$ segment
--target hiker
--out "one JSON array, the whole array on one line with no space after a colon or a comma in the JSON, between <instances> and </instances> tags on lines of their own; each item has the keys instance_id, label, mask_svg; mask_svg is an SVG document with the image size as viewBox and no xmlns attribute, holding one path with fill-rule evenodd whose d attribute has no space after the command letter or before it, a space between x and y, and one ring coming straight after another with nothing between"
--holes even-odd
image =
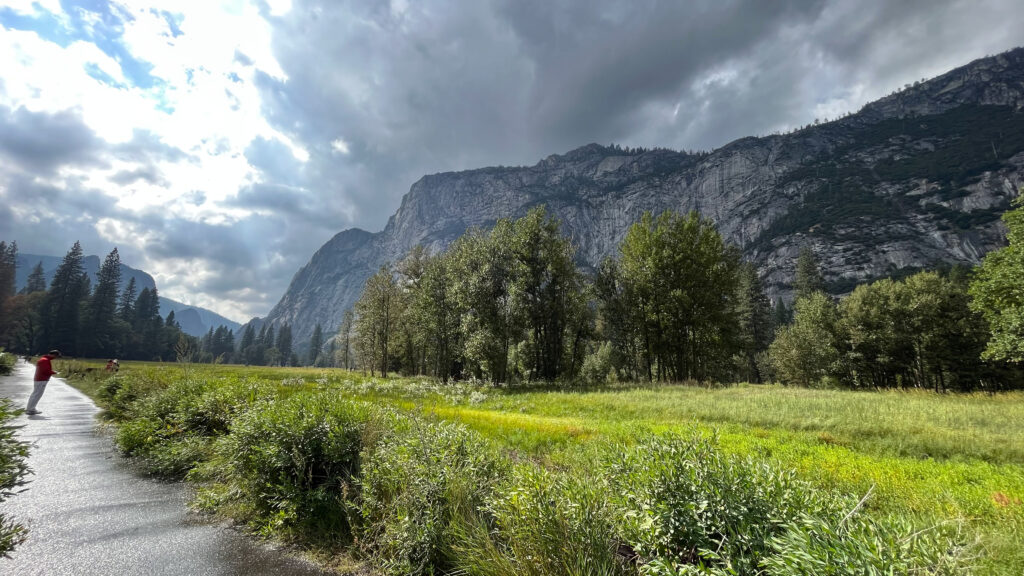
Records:
<instances>
[{"instance_id":1,"label":"hiker","mask_svg":"<svg viewBox=\"0 0 1024 576\"><path fill-rule=\"evenodd\" d=\"M34 379L34 387L27 404L26 415L35 415L42 412L36 410L36 406L43 394L49 379L58 373L52 369L51 361L62 356L59 350L51 350L37 361Z\"/></svg>"},{"instance_id":2,"label":"hiker","mask_svg":"<svg viewBox=\"0 0 1024 576\"><path fill-rule=\"evenodd\" d=\"M111 372L115 370L114 369L115 360L111 359L109 359L106 365L105 369L107 372Z\"/></svg>"}]
</instances>

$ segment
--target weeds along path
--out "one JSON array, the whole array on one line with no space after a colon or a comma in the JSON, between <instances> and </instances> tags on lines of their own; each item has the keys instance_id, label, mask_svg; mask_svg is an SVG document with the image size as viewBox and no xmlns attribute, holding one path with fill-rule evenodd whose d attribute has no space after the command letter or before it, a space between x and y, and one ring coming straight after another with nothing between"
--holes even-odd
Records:
<instances>
[{"instance_id":1,"label":"weeds along path","mask_svg":"<svg viewBox=\"0 0 1024 576\"><path fill-rule=\"evenodd\" d=\"M48 386L39 407L43 414L30 417L22 415L14 423L23 426L19 436L33 443L29 463L33 471L27 491L11 498L5 505L9 513L29 528L28 540L14 551L11 559L0 559L0 574L37 575L220 575L249 574L310 575L322 573L310 566L257 543L232 529L210 524L188 512L185 485L148 480L133 472L116 452L109 439L95 431L95 416L99 410L86 396L56 378ZM0 395L12 398L16 405L24 405L32 386L33 366L20 361L11 375L0 377Z\"/></svg>"}]
</instances>

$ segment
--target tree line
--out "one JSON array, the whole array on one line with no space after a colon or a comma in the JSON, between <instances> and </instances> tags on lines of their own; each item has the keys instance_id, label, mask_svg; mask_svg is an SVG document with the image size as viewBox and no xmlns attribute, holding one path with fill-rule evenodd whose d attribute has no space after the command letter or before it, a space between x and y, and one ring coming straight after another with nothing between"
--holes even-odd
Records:
<instances>
[{"instance_id":1,"label":"tree line","mask_svg":"<svg viewBox=\"0 0 1024 576\"><path fill-rule=\"evenodd\" d=\"M224 326L212 327L199 339L183 332L172 310L163 318L160 313L160 299L156 287L139 289L134 278L129 278L122 289L120 259L116 247L104 260L96 277L95 287L84 267L83 251L78 241L66 254L48 286L41 261L29 274L24 288L17 291L16 279L17 243L0 241L0 348L33 355L56 347L66 356L147 360L179 360L208 363L218 362L273 366L282 365L323 364L334 355L329 351L300 359L293 349L290 326L263 326L257 333L251 324L244 329L238 343L233 331ZM314 351L323 349L323 335L318 325L311 346Z\"/></svg>"},{"instance_id":2,"label":"tree line","mask_svg":"<svg viewBox=\"0 0 1024 576\"><path fill-rule=\"evenodd\" d=\"M116 248L106 256L97 274L95 287L83 263L83 250L77 241L63 259L48 287L41 263L37 264L29 275L25 287L17 292L15 282L17 243L0 242L0 345L10 350L31 354L58 348L65 355L149 360L174 358L181 342L190 343L193 338L183 333L172 312L165 318L160 315L159 293L155 287L138 290L134 277L121 289L120 257Z\"/></svg>"},{"instance_id":3,"label":"tree line","mask_svg":"<svg viewBox=\"0 0 1024 576\"><path fill-rule=\"evenodd\" d=\"M975 274L957 267L947 273L923 272L901 281L887 279L859 286L841 302L829 296L813 253L805 247L796 262L794 307L769 301L755 267L742 259L739 250L724 241L711 222L695 214L646 214L628 230L615 258L608 258L590 273L576 265L573 243L559 232L559 223L541 207L516 220L499 220L492 230L471 229L444 252L433 254L418 246L396 264L385 265L369 279L354 309L347 313L335 338L336 365L384 375L394 372L448 379L477 378L505 385L523 382L688 381L774 381L792 385L955 390L1024 388L1020 360L988 352L995 340L981 290L988 263Z\"/></svg>"}]
</instances>

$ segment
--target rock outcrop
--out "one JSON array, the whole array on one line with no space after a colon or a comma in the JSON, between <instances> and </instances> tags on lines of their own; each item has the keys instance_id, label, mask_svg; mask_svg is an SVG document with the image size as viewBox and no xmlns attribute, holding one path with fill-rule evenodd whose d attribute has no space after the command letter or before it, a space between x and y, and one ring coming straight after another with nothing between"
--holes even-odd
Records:
<instances>
[{"instance_id":1,"label":"rock outcrop","mask_svg":"<svg viewBox=\"0 0 1024 576\"><path fill-rule=\"evenodd\" d=\"M968 65L865 106L857 114L784 134L740 139L710 153L691 154L662 149L628 150L591 144L527 167L499 167L425 176L413 185L381 233L347 229L325 244L295 276L287 292L262 323L291 324L297 344L306 342L317 322L330 334L339 325L344 311L355 303L367 278L385 262L398 260L417 243L440 251L471 227L490 227L498 218L518 217L542 203L562 221L563 230L577 245L580 264L589 268L615 252L628 227L646 211L696 211L715 221L721 233L757 265L772 295L788 297L796 254L809 245L822 263L831 291L842 294L861 281L955 263L976 264L987 251L1002 245L1004 230L998 218L1024 183L1024 48L1015 50Z\"/></svg>"}]
</instances>

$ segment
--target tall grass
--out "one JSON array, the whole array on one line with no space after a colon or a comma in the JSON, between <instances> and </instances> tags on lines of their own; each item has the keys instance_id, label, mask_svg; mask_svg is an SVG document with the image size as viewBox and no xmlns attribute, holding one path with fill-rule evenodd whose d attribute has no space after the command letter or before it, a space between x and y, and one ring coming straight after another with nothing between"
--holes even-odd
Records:
<instances>
[{"instance_id":1,"label":"tall grass","mask_svg":"<svg viewBox=\"0 0 1024 576\"><path fill-rule=\"evenodd\" d=\"M359 557L384 574L816 574L826 566L835 574L912 573L967 573L979 554L984 573L1011 573L1019 561L1012 547L1021 540L1016 455L984 448L965 454L931 435L927 422L951 435L947 398L931 397L946 408L890 425L905 435L908 448L896 449L859 432L866 424L840 414L827 421L824 414L845 400L868 406L871 395L746 387L723 389L638 388L574 393L543 392L509 393L465 383L445 387L433 382L369 379L348 372L195 367L187 376L173 366L127 364L116 377L82 370L81 385L107 406L119 427L119 444L159 473L188 477L200 485L199 504L246 522L260 533ZM875 422L900 413L900 398L928 405L929 397L878 395ZM1019 409L1011 397L971 397L960 397L974 417L1003 402L1011 412ZM994 444L996 436L1016 433L1012 423L1007 431L978 427L979 442ZM989 532L981 547L970 547L975 529ZM946 444L945 456L929 457L925 452ZM997 504L989 491L997 485L1005 490ZM817 423L799 423L800 406L805 417ZM875 484L871 499L859 500ZM958 485L970 475L975 485Z\"/></svg>"}]
</instances>

